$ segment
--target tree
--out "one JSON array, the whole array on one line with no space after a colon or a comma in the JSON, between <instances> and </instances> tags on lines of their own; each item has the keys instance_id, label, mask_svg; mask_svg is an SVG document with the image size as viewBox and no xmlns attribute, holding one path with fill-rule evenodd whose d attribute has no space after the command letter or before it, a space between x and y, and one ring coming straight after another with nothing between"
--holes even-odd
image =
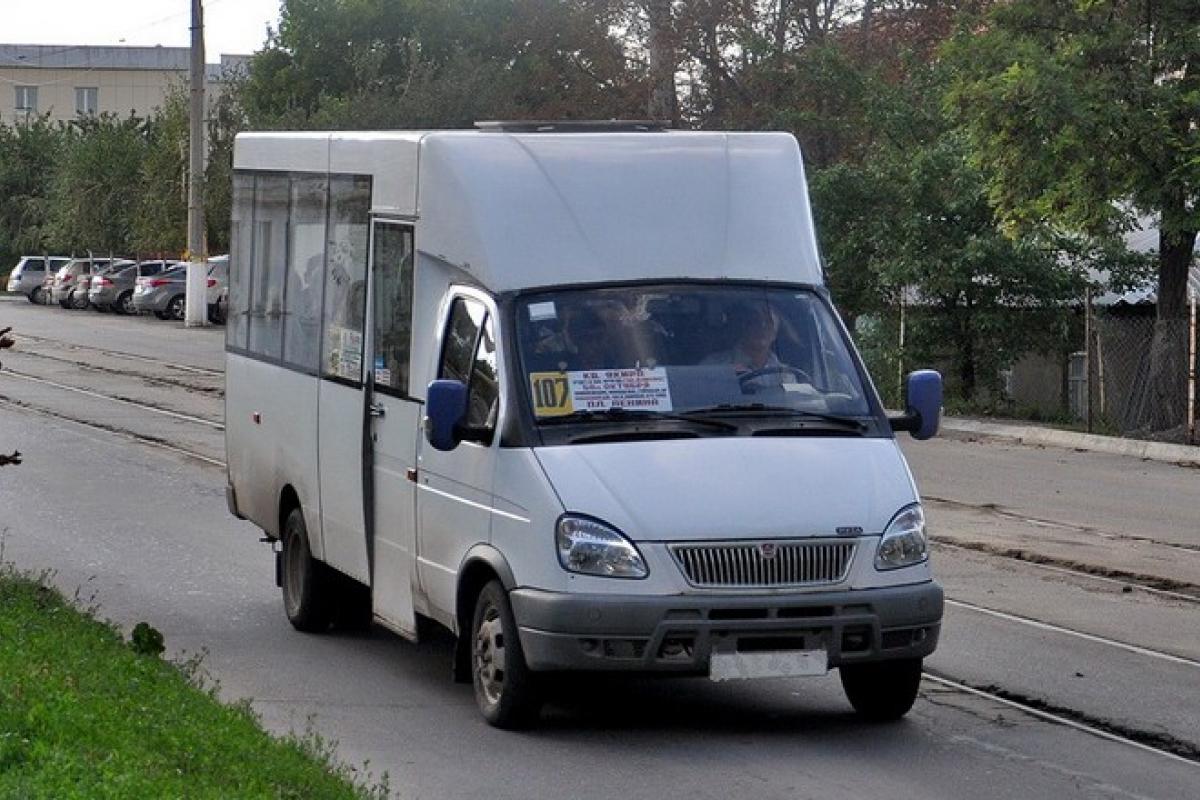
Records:
<instances>
[{"instance_id":1,"label":"tree","mask_svg":"<svg viewBox=\"0 0 1200 800\"><path fill-rule=\"evenodd\" d=\"M186 90L183 86L172 86L161 105L146 121L144 127L145 139L144 156L141 162L136 194L129 200L136 210L132 225L132 247L139 252L179 254L186 249L188 144L189 140L189 108Z\"/></svg>"},{"instance_id":2,"label":"tree","mask_svg":"<svg viewBox=\"0 0 1200 800\"><path fill-rule=\"evenodd\" d=\"M107 114L96 117L81 118L72 122L63 152L54 174L49 221L53 239L62 250L123 253L130 252L138 206L138 192L142 163L146 153L146 139L144 121L135 117L121 118Z\"/></svg>"},{"instance_id":3,"label":"tree","mask_svg":"<svg viewBox=\"0 0 1200 800\"><path fill-rule=\"evenodd\" d=\"M996 387L1000 370L1028 351L1055 349L1072 301L1082 292L1080 264L1065 257L1064 245L1044 229L1018 239L1007 236L988 200L986 174L970 162L968 143L941 111L940 99L949 78L940 64L910 67L902 84L870 79L868 123L879 133L879 141L860 163L845 163L818 173L813 182L814 206L832 290L840 305L847 304L847 316L891 317L904 301L912 305L906 345L909 364L949 362L948 390L964 401L976 400L979 389ZM889 380L896 352L892 337L884 371L874 364L886 395L896 396Z\"/></svg>"},{"instance_id":4,"label":"tree","mask_svg":"<svg viewBox=\"0 0 1200 800\"><path fill-rule=\"evenodd\" d=\"M48 115L21 121L10 127L0 122L0 205L0 257L6 261L24 254L44 252L54 244L47 224L53 175L63 151L66 135L62 125L49 122Z\"/></svg>"},{"instance_id":5,"label":"tree","mask_svg":"<svg viewBox=\"0 0 1200 800\"><path fill-rule=\"evenodd\" d=\"M1014 231L1045 224L1109 235L1127 228L1143 213L1155 216L1159 224L1157 319L1150 353L1149 396L1141 422L1153 431L1174 427L1183 419L1186 280L1200 223L1200 58L1200 5L1190 0L1163 0L1151 3L1128 0L1010 0L963 30L948 53L960 72L949 101L969 135L976 162L989 173L989 197Z\"/></svg>"}]
</instances>

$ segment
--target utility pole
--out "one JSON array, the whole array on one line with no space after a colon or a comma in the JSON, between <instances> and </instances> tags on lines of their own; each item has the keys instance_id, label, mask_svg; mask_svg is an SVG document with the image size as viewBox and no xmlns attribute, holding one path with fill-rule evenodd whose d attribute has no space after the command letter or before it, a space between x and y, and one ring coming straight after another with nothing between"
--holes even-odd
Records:
<instances>
[{"instance_id":1,"label":"utility pole","mask_svg":"<svg viewBox=\"0 0 1200 800\"><path fill-rule=\"evenodd\" d=\"M187 270L185 324L189 327L207 325L207 261L203 196L204 185L205 61L202 0L191 0L192 11L190 65L190 137L188 211L188 237L189 263Z\"/></svg>"}]
</instances>

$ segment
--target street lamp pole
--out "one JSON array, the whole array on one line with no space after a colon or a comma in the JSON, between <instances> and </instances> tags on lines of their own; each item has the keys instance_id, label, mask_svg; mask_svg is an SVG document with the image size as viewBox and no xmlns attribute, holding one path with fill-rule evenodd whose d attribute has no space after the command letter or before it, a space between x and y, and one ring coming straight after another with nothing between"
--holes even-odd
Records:
<instances>
[{"instance_id":1,"label":"street lamp pole","mask_svg":"<svg viewBox=\"0 0 1200 800\"><path fill-rule=\"evenodd\" d=\"M202 0L191 0L190 109L188 218L188 238L189 264L187 269L185 325L189 327L207 325L207 261L203 197L204 185L204 146L205 62Z\"/></svg>"}]
</instances>

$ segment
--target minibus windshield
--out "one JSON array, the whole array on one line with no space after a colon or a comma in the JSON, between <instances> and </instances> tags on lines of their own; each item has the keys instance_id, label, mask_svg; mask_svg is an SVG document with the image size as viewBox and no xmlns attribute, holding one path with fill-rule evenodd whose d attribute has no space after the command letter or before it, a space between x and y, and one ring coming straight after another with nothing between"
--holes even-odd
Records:
<instances>
[{"instance_id":1,"label":"minibus windshield","mask_svg":"<svg viewBox=\"0 0 1200 800\"><path fill-rule=\"evenodd\" d=\"M859 427L857 420L872 414L864 386L833 313L814 291L799 288L700 284L668 284L548 291L518 298L516 327L525 387L538 424L635 421L655 417L676 420L704 415L809 418L825 425Z\"/></svg>"}]
</instances>

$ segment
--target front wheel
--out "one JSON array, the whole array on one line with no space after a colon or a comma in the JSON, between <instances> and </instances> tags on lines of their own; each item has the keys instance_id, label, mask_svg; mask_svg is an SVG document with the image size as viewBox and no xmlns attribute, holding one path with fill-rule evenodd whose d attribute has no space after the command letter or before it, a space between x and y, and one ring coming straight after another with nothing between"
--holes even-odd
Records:
<instances>
[{"instance_id":1,"label":"front wheel","mask_svg":"<svg viewBox=\"0 0 1200 800\"><path fill-rule=\"evenodd\" d=\"M904 659L863 664L845 665L839 668L843 688L851 704L859 715L869 720L882 722L898 720L911 709L917 696L921 677L922 659Z\"/></svg>"},{"instance_id":2,"label":"front wheel","mask_svg":"<svg viewBox=\"0 0 1200 800\"><path fill-rule=\"evenodd\" d=\"M501 584L494 580L485 585L477 598L471 630L472 676L475 695L479 709L488 723L499 728L519 728L531 724L538 716L542 703L535 676L527 667L508 596Z\"/></svg>"},{"instance_id":3,"label":"front wheel","mask_svg":"<svg viewBox=\"0 0 1200 800\"><path fill-rule=\"evenodd\" d=\"M301 508L293 508L286 519L282 537L282 589L285 612L291 624L298 630L315 633L325 631L332 621L334 610L330 601L330 582L329 568L312 557L304 516Z\"/></svg>"},{"instance_id":4,"label":"front wheel","mask_svg":"<svg viewBox=\"0 0 1200 800\"><path fill-rule=\"evenodd\" d=\"M136 310L133 305L132 296L132 292L126 292L120 295L114 308L119 313L123 315L133 315Z\"/></svg>"},{"instance_id":5,"label":"front wheel","mask_svg":"<svg viewBox=\"0 0 1200 800\"><path fill-rule=\"evenodd\" d=\"M77 292L72 294L69 300L70 306L75 309L80 310L88 308L89 304L88 295Z\"/></svg>"},{"instance_id":6,"label":"front wheel","mask_svg":"<svg viewBox=\"0 0 1200 800\"><path fill-rule=\"evenodd\" d=\"M29 302L40 305L44 303L44 289L40 286L34 288L28 296Z\"/></svg>"}]
</instances>

